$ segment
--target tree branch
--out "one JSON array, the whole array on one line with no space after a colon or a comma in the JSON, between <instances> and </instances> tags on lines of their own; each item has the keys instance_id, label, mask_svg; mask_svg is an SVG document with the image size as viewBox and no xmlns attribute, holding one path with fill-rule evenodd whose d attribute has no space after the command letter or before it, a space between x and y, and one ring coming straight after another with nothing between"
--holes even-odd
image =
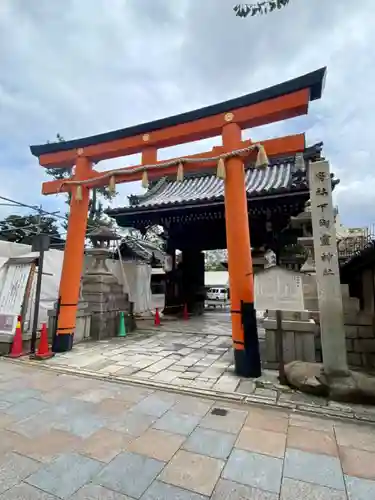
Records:
<instances>
[{"instance_id":1,"label":"tree branch","mask_svg":"<svg viewBox=\"0 0 375 500\"><path fill-rule=\"evenodd\" d=\"M288 5L290 0L265 0L254 3L239 4L235 5L233 9L237 17L247 18L248 16L253 17L259 15L267 14L276 10L280 10Z\"/></svg>"}]
</instances>

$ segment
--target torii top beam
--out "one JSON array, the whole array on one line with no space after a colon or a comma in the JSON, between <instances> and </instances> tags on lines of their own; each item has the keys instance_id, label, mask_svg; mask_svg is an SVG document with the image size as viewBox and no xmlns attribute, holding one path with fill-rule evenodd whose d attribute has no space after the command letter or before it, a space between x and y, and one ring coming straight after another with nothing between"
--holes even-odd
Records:
<instances>
[{"instance_id":1,"label":"torii top beam","mask_svg":"<svg viewBox=\"0 0 375 500\"><path fill-rule=\"evenodd\" d=\"M223 127L225 114L231 113L235 122L243 129L262 125L302 115L307 113L309 101L321 98L327 68L322 68L302 76L251 94L193 111L119 130L93 136L64 142L33 146L30 148L33 155L39 158L40 165L49 168L71 166L75 165L78 149L86 157L94 162L140 152L146 147L162 148L220 135Z\"/></svg>"}]
</instances>

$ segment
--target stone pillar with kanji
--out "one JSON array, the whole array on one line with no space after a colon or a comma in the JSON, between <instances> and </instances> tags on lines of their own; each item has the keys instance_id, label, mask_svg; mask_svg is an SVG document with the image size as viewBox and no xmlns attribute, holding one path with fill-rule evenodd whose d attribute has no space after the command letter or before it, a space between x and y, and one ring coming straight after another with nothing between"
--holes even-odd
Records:
<instances>
[{"instance_id":1,"label":"stone pillar with kanji","mask_svg":"<svg viewBox=\"0 0 375 500\"><path fill-rule=\"evenodd\" d=\"M311 202L311 210L317 283L320 320L323 366L324 373L327 377L346 376L348 372L343 309L339 270L338 256L332 197L332 185L329 165L327 161L310 162L309 169L309 178Z\"/></svg>"}]
</instances>

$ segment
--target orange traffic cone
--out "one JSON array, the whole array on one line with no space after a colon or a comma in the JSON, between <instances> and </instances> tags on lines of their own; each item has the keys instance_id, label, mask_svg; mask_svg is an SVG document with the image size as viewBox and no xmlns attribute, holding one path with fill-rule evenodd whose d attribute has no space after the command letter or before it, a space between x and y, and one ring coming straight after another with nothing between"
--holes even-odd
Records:
<instances>
[{"instance_id":1,"label":"orange traffic cone","mask_svg":"<svg viewBox=\"0 0 375 500\"><path fill-rule=\"evenodd\" d=\"M159 312L158 308L156 308L155 315L154 325L156 326L160 326L161 324Z\"/></svg>"},{"instance_id":2,"label":"orange traffic cone","mask_svg":"<svg viewBox=\"0 0 375 500\"><path fill-rule=\"evenodd\" d=\"M23 356L22 336L21 318L19 315L17 322L15 334L13 338L13 341L11 351L9 355L9 357L13 358L17 358Z\"/></svg>"},{"instance_id":3,"label":"orange traffic cone","mask_svg":"<svg viewBox=\"0 0 375 500\"><path fill-rule=\"evenodd\" d=\"M189 319L188 310L187 304L185 302L183 313L183 318L184 320L188 320Z\"/></svg>"},{"instance_id":4,"label":"orange traffic cone","mask_svg":"<svg viewBox=\"0 0 375 500\"><path fill-rule=\"evenodd\" d=\"M46 325L47 324L43 322L41 331L40 340L37 353L34 355L32 355L33 359L42 360L48 359L54 356L53 352L49 350L48 337L48 333Z\"/></svg>"}]
</instances>

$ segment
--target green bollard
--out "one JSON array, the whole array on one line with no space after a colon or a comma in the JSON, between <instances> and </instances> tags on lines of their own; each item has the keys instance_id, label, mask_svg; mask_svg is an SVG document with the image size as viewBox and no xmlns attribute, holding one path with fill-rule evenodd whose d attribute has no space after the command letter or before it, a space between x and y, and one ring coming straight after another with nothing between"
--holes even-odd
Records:
<instances>
[{"instance_id":1,"label":"green bollard","mask_svg":"<svg viewBox=\"0 0 375 500\"><path fill-rule=\"evenodd\" d=\"M120 312L120 317L119 326L118 337L126 337L127 334L126 331L124 316L124 312Z\"/></svg>"}]
</instances>

